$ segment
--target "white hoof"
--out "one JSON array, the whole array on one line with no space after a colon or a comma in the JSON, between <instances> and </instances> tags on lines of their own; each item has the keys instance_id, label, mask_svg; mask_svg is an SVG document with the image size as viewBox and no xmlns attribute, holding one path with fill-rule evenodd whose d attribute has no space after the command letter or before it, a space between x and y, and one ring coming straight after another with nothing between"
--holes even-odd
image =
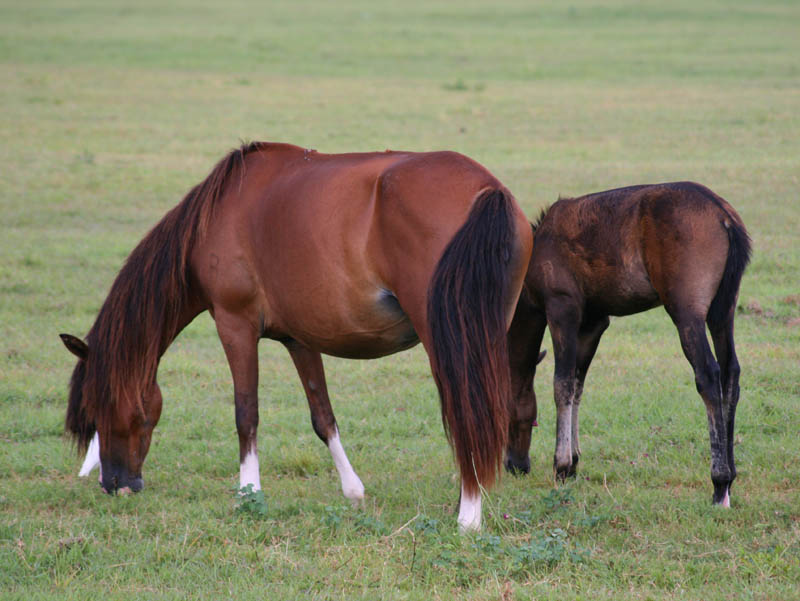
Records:
<instances>
[{"instance_id":1,"label":"white hoof","mask_svg":"<svg viewBox=\"0 0 800 601\"><path fill-rule=\"evenodd\" d=\"M250 450L240 465L240 491L252 485L252 492L261 490L260 479L260 473L258 457L256 450Z\"/></svg>"},{"instance_id":2,"label":"white hoof","mask_svg":"<svg viewBox=\"0 0 800 601\"><path fill-rule=\"evenodd\" d=\"M354 507L364 498L364 487L362 482L352 467L342 446L337 429L328 441L328 447L335 465L340 476L342 490L345 497L353 502Z\"/></svg>"},{"instance_id":3,"label":"white hoof","mask_svg":"<svg viewBox=\"0 0 800 601\"><path fill-rule=\"evenodd\" d=\"M471 532L478 532L481 528L481 499L480 492L475 496L468 495L465 491L462 484L461 499L458 519L459 531L462 535Z\"/></svg>"},{"instance_id":4,"label":"white hoof","mask_svg":"<svg viewBox=\"0 0 800 601\"><path fill-rule=\"evenodd\" d=\"M345 497L355 503L356 503L364 499L365 491L363 484L358 476L353 472L350 473L347 478L342 477L342 490Z\"/></svg>"}]
</instances>

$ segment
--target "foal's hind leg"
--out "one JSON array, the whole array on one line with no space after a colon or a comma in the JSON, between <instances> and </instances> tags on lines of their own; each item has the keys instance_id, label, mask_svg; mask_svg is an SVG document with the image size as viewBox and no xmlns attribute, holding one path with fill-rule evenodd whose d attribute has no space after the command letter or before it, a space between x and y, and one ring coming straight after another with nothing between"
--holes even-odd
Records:
<instances>
[{"instance_id":1,"label":"foal's hind leg","mask_svg":"<svg viewBox=\"0 0 800 601\"><path fill-rule=\"evenodd\" d=\"M714 486L713 504L724 504L732 477L728 456L728 434L723 407L722 389L720 381L720 368L712 353L706 336L704 319L696 314L682 314L667 307L678 330L684 353L694 369L696 386L705 404L708 419L711 453L711 475Z\"/></svg>"},{"instance_id":2,"label":"foal's hind leg","mask_svg":"<svg viewBox=\"0 0 800 601\"><path fill-rule=\"evenodd\" d=\"M345 497L356 503L364 498L364 486L352 467L340 441L337 424L329 401L321 354L294 342L286 345L297 370L306 394L310 409L312 426L316 434L328 447L340 476L342 489Z\"/></svg>"},{"instance_id":3,"label":"foal's hind leg","mask_svg":"<svg viewBox=\"0 0 800 601\"><path fill-rule=\"evenodd\" d=\"M736 471L734 457L734 430L735 414L740 392L739 385L740 368L734 346L734 332L733 312L723 324L709 324L715 351L721 372L722 399L723 413L726 422L727 444L727 459L730 472L730 480L727 491L721 502L722 505L728 507L730 503L730 485L736 477Z\"/></svg>"},{"instance_id":4,"label":"foal's hind leg","mask_svg":"<svg viewBox=\"0 0 800 601\"><path fill-rule=\"evenodd\" d=\"M590 365L598 347L601 336L608 327L610 323L608 315L586 320L581 326L578 336L576 367L576 381L575 392L572 404L571 433L572 464L568 476L575 476L581 453L579 441L579 411L585 379Z\"/></svg>"}]
</instances>

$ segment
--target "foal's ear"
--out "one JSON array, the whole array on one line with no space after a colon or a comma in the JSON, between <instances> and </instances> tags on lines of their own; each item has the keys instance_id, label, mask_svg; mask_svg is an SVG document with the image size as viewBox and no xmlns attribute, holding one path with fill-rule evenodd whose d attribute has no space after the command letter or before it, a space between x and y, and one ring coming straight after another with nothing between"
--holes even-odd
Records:
<instances>
[{"instance_id":1,"label":"foal's ear","mask_svg":"<svg viewBox=\"0 0 800 601\"><path fill-rule=\"evenodd\" d=\"M69 334L61 333L60 337L67 349L79 359L85 361L88 355L88 345L82 340Z\"/></svg>"},{"instance_id":2,"label":"foal's ear","mask_svg":"<svg viewBox=\"0 0 800 601\"><path fill-rule=\"evenodd\" d=\"M536 362L537 366L543 360L546 355L547 351L546 350L542 350L540 353Z\"/></svg>"}]
</instances>

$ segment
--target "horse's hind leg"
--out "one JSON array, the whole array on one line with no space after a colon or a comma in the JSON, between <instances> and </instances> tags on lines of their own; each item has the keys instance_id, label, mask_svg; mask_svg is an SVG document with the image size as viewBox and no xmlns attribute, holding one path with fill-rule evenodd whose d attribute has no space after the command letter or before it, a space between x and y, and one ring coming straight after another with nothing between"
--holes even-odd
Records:
<instances>
[{"instance_id":1,"label":"horse's hind leg","mask_svg":"<svg viewBox=\"0 0 800 601\"><path fill-rule=\"evenodd\" d=\"M364 486L351 465L341 443L335 418L329 400L321 355L295 342L286 344L304 388L310 409L312 426L316 434L329 448L335 465L340 476L342 489L345 497L356 503L364 498Z\"/></svg>"},{"instance_id":2,"label":"horse's hind leg","mask_svg":"<svg viewBox=\"0 0 800 601\"><path fill-rule=\"evenodd\" d=\"M223 345L232 375L234 386L235 417L240 446L240 489L252 485L253 490L261 490L257 443L257 429L259 420L257 391L258 385L258 364L257 345L259 337L256 328L248 321L240 316L230 315L217 311L215 317L218 333Z\"/></svg>"},{"instance_id":3,"label":"horse's hind leg","mask_svg":"<svg viewBox=\"0 0 800 601\"><path fill-rule=\"evenodd\" d=\"M574 396L572 404L571 433L572 464L568 476L575 476L581 453L579 441L579 411L585 379L592 360L596 352L601 337L610 324L609 316L602 316L588 320L584 320L578 335L576 367L576 383Z\"/></svg>"},{"instance_id":4,"label":"horse's hind leg","mask_svg":"<svg viewBox=\"0 0 800 601\"><path fill-rule=\"evenodd\" d=\"M736 476L736 471L734 459L734 429L735 415L740 393L739 384L740 369L734 346L734 327L732 311L729 317L723 324L709 324L717 360L720 366L721 376L723 414L726 422L727 444L727 459L730 472L730 482L726 493L721 502L726 507L730 505L730 485Z\"/></svg>"},{"instance_id":5,"label":"horse's hind leg","mask_svg":"<svg viewBox=\"0 0 800 601\"><path fill-rule=\"evenodd\" d=\"M725 502L732 476L728 459L728 434L723 407L722 389L720 379L720 368L712 353L706 336L704 319L696 314L682 314L667 307L678 330L684 353L694 369L696 386L705 404L708 419L711 453L711 473L714 490L713 503L720 504Z\"/></svg>"}]
</instances>

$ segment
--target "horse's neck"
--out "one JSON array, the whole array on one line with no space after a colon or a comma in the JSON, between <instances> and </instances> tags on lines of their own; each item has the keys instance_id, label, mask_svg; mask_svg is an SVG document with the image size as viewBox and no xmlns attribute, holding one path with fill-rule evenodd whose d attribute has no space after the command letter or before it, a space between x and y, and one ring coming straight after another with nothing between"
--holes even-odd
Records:
<instances>
[{"instance_id":1,"label":"horse's neck","mask_svg":"<svg viewBox=\"0 0 800 601\"><path fill-rule=\"evenodd\" d=\"M190 301L183 309L177 321L175 331L168 336L164 338L163 348L160 349L159 358L163 355L172 343L178 336L184 328L188 326L199 314L207 309L200 301Z\"/></svg>"}]
</instances>

